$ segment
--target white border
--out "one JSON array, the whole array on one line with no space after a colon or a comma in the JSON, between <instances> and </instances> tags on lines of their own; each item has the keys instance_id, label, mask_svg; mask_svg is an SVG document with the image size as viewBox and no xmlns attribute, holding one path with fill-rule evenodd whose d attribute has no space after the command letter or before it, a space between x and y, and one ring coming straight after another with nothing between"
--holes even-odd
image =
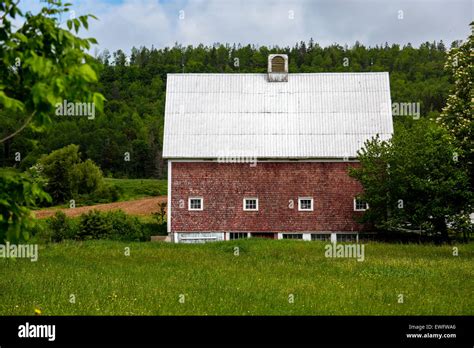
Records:
<instances>
[{"instance_id":1,"label":"white border","mask_svg":"<svg viewBox=\"0 0 474 348\"><path fill-rule=\"evenodd\" d=\"M298 211L314 211L314 201L313 197L298 197ZM311 209L302 209L300 204L301 200L311 200Z\"/></svg>"},{"instance_id":2,"label":"white border","mask_svg":"<svg viewBox=\"0 0 474 348\"><path fill-rule=\"evenodd\" d=\"M188 211L202 211L203 209L203 197L189 197L188 200ZM199 199L201 202L201 208L199 209L191 208L191 199Z\"/></svg>"},{"instance_id":3,"label":"white border","mask_svg":"<svg viewBox=\"0 0 474 348\"><path fill-rule=\"evenodd\" d=\"M246 211L258 211L259 209L259 202L258 197L244 197L243 200L243 210ZM246 200L256 200L256 209L246 209Z\"/></svg>"}]
</instances>

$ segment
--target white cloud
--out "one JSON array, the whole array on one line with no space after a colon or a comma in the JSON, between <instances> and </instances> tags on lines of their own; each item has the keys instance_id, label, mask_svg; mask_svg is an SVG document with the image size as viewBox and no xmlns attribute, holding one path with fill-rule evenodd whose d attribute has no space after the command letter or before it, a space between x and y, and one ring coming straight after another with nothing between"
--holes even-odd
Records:
<instances>
[{"instance_id":1,"label":"white cloud","mask_svg":"<svg viewBox=\"0 0 474 348\"><path fill-rule=\"evenodd\" d=\"M112 51L120 48L129 53L132 46L162 47L172 45L176 42L186 45L193 44L232 43L287 46L300 41L308 41L311 37L322 46L334 43L351 45L357 40L366 45L382 44L386 42L405 44L409 42L416 45L426 41L443 40L448 44L455 39L465 39L469 34L469 23L472 19L473 4L471 0L308 0L295 1L281 0L187 0L169 1L147 0L126 0L118 3L111 0L80 0L74 8L77 14L94 13L101 21L91 21L89 33L83 35L98 38L100 50L106 48ZM404 17L403 21L397 18L399 10L403 10ZM179 18L180 10L184 11L184 20Z\"/></svg>"}]
</instances>

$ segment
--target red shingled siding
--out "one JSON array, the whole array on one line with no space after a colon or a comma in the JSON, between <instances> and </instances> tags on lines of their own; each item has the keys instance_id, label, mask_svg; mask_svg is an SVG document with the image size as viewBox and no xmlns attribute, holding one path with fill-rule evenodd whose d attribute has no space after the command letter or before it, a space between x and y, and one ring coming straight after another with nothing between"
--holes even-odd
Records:
<instances>
[{"instance_id":1,"label":"red shingled siding","mask_svg":"<svg viewBox=\"0 0 474 348\"><path fill-rule=\"evenodd\" d=\"M362 191L361 185L347 175L347 167L359 164L353 163L307 162L259 162L254 168L247 164L228 164L212 162L172 162L172 211L171 232L194 232L198 231L225 232L237 231L260 232L333 231L359 231L362 226L354 222L353 216L360 213L353 211L353 197ZM298 212L298 197L312 196L314 200L314 212ZM204 211L188 211L188 200L189 196L202 196L204 200ZM243 197L259 197L259 211L253 212L243 210ZM295 202L293 210L288 207L290 198ZM180 208L180 200L184 207Z\"/></svg>"}]
</instances>

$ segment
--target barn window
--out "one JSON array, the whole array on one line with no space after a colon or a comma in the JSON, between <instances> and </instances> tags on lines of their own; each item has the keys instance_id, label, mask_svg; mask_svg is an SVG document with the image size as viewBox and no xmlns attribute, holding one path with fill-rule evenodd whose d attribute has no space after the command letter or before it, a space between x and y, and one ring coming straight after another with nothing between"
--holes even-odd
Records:
<instances>
[{"instance_id":1,"label":"barn window","mask_svg":"<svg viewBox=\"0 0 474 348\"><path fill-rule=\"evenodd\" d=\"M283 57L279 56L274 56L276 57L272 58L271 65L272 72L279 72L284 73L285 71L285 60Z\"/></svg>"},{"instance_id":2,"label":"barn window","mask_svg":"<svg viewBox=\"0 0 474 348\"><path fill-rule=\"evenodd\" d=\"M234 240L239 239L248 238L248 233L244 232L231 232L230 235L230 240Z\"/></svg>"},{"instance_id":3,"label":"barn window","mask_svg":"<svg viewBox=\"0 0 474 348\"><path fill-rule=\"evenodd\" d=\"M343 233L339 234L338 232L336 239L337 237L337 242L358 242L357 235L358 234L349 234Z\"/></svg>"},{"instance_id":4,"label":"barn window","mask_svg":"<svg viewBox=\"0 0 474 348\"><path fill-rule=\"evenodd\" d=\"M303 239L303 234L287 233L285 233L282 235L283 239L301 239L299 240Z\"/></svg>"},{"instance_id":5,"label":"barn window","mask_svg":"<svg viewBox=\"0 0 474 348\"><path fill-rule=\"evenodd\" d=\"M243 209L246 211L258 211L258 198L244 198L243 205Z\"/></svg>"},{"instance_id":6,"label":"barn window","mask_svg":"<svg viewBox=\"0 0 474 348\"><path fill-rule=\"evenodd\" d=\"M321 233L313 233L315 234L311 234L311 240L316 241L330 241L331 234Z\"/></svg>"},{"instance_id":7,"label":"barn window","mask_svg":"<svg viewBox=\"0 0 474 348\"><path fill-rule=\"evenodd\" d=\"M357 198L355 198L354 201L354 211L364 211L368 209L368 205L367 202L364 201Z\"/></svg>"},{"instance_id":8,"label":"barn window","mask_svg":"<svg viewBox=\"0 0 474 348\"><path fill-rule=\"evenodd\" d=\"M313 211L313 198L311 197L300 197L298 200L298 210L301 211Z\"/></svg>"},{"instance_id":9,"label":"barn window","mask_svg":"<svg viewBox=\"0 0 474 348\"><path fill-rule=\"evenodd\" d=\"M203 198L199 197L190 197L188 201L188 210L196 210L198 211L203 210Z\"/></svg>"}]
</instances>

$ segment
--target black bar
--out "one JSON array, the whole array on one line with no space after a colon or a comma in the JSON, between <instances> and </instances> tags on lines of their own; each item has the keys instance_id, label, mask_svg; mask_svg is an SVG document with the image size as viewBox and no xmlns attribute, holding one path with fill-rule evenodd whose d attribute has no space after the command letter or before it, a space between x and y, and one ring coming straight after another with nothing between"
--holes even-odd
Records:
<instances>
[{"instance_id":1,"label":"black bar","mask_svg":"<svg viewBox=\"0 0 474 348\"><path fill-rule=\"evenodd\" d=\"M97 317L0 317L0 347L5 348L22 345L95 344L112 344L141 345L145 344L172 345L181 344L193 346L215 344L281 344L293 346L297 344L352 345L360 344L430 346L437 345L473 347L474 338L474 321L472 316L447 317L441 316L418 316L414 317L388 316L383 317L369 316L348 317L344 316L318 317ZM37 325L55 325L55 340L50 342L47 338L19 337L19 327L27 323ZM455 334L456 337L441 337L408 338L406 334Z\"/></svg>"}]
</instances>

